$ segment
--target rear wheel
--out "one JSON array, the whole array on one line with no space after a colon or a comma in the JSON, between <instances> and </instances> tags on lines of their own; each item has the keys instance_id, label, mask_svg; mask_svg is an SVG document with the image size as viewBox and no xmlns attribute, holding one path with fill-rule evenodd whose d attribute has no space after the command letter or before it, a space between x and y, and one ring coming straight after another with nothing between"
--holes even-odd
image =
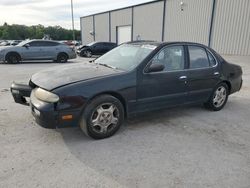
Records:
<instances>
[{"instance_id":1,"label":"rear wheel","mask_svg":"<svg viewBox=\"0 0 250 188\"><path fill-rule=\"evenodd\" d=\"M90 102L90 103L86 108L83 114L82 120L80 124L80 126L84 133L91 137L95 139L101 139L109 137L113 135L119 129L121 124L123 123L124 117L124 111L123 106L120 101L116 98L112 96L108 95L103 95L98 97L97 97Z\"/></svg>"},{"instance_id":2,"label":"rear wheel","mask_svg":"<svg viewBox=\"0 0 250 188\"><path fill-rule=\"evenodd\" d=\"M20 63L20 56L18 54L14 53L9 53L11 54L7 54L6 59L7 63L11 64L15 64Z\"/></svg>"},{"instance_id":3,"label":"rear wheel","mask_svg":"<svg viewBox=\"0 0 250 188\"><path fill-rule=\"evenodd\" d=\"M210 98L208 102L206 103L205 104L206 107L214 111L218 111L222 109L225 105L227 101L229 93L228 87L226 83L219 83L221 84L217 85L213 92L213 93Z\"/></svg>"},{"instance_id":4,"label":"rear wheel","mask_svg":"<svg viewBox=\"0 0 250 188\"><path fill-rule=\"evenodd\" d=\"M59 63L66 63L68 61L68 57L67 54L63 53L60 53L58 56L56 61Z\"/></svg>"}]
</instances>

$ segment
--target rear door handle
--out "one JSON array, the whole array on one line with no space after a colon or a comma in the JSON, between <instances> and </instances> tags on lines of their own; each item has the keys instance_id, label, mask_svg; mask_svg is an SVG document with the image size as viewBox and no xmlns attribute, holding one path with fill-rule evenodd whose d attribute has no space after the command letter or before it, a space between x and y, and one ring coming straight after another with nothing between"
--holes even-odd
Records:
<instances>
[{"instance_id":1,"label":"rear door handle","mask_svg":"<svg viewBox=\"0 0 250 188\"><path fill-rule=\"evenodd\" d=\"M219 72L214 72L214 75L219 75Z\"/></svg>"}]
</instances>

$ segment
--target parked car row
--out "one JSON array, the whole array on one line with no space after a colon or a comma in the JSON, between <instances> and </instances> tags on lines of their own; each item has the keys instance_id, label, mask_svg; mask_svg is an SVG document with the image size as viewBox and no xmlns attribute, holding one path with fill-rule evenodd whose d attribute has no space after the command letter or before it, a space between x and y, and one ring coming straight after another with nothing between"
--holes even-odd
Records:
<instances>
[{"instance_id":1,"label":"parked car row","mask_svg":"<svg viewBox=\"0 0 250 188\"><path fill-rule=\"evenodd\" d=\"M30 101L31 111L38 124L46 128L59 128L79 126L82 128L83 132L93 138L98 139L106 138L113 135L119 128L122 124L125 118L132 117L139 113L171 107L175 106L202 103L208 108L215 111L221 110L225 105L229 95L240 90L242 85L242 70L240 66L228 63L218 54L212 49L201 44L185 42L173 42L169 43L149 42L143 42L135 42L123 44L97 59L91 64L70 64L66 66L53 68L34 74L31 78L28 85L13 83L11 89L15 102L27 105L26 97L30 97Z\"/></svg>"},{"instance_id":2,"label":"parked car row","mask_svg":"<svg viewBox=\"0 0 250 188\"><path fill-rule=\"evenodd\" d=\"M21 40L4 40L0 42L0 46L15 46L21 42L23 41Z\"/></svg>"},{"instance_id":3,"label":"parked car row","mask_svg":"<svg viewBox=\"0 0 250 188\"><path fill-rule=\"evenodd\" d=\"M81 42L79 41L66 40L62 41L58 41L69 46L73 47L77 47L81 45Z\"/></svg>"},{"instance_id":4,"label":"parked car row","mask_svg":"<svg viewBox=\"0 0 250 188\"><path fill-rule=\"evenodd\" d=\"M92 57L92 55L102 55L109 51L117 46L115 43L107 42L94 42L87 45L83 45L76 48L74 43L68 43L64 41L60 41L44 40L27 40L22 42L21 42L16 45L11 45L7 44L5 46L6 41L1 43L0 50L0 61L14 64L22 61L33 60L52 60L58 62L65 63L69 59L76 58L76 51L79 56L86 57ZM19 42L17 41L12 41L12 44Z\"/></svg>"}]
</instances>

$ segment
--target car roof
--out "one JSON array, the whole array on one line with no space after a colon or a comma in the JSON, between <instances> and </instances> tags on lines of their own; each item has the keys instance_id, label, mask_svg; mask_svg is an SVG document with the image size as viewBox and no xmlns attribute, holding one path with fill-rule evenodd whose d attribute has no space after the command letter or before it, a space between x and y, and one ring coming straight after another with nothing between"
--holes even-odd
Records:
<instances>
[{"instance_id":1,"label":"car roof","mask_svg":"<svg viewBox=\"0 0 250 188\"><path fill-rule=\"evenodd\" d=\"M95 43L104 43L113 44L117 44L115 42L103 41L95 41ZM93 41L93 43L94 43L94 42Z\"/></svg>"},{"instance_id":2,"label":"car roof","mask_svg":"<svg viewBox=\"0 0 250 188\"><path fill-rule=\"evenodd\" d=\"M146 40L142 40L144 41L136 41L128 42L125 44L140 45L148 45L161 46L159 45L163 46L172 44L187 45L195 45L200 46L207 47L206 45L198 43L193 42L181 41L177 41L165 42L161 42Z\"/></svg>"},{"instance_id":3,"label":"car roof","mask_svg":"<svg viewBox=\"0 0 250 188\"><path fill-rule=\"evenodd\" d=\"M52 40L48 40L36 39L31 39L33 40L29 40L29 42L34 42L32 41L38 42L42 41L43 42L51 42L60 43L57 41Z\"/></svg>"},{"instance_id":4,"label":"car roof","mask_svg":"<svg viewBox=\"0 0 250 188\"><path fill-rule=\"evenodd\" d=\"M147 40L141 40L139 41L135 41L127 42L124 44L138 45L151 45L158 46L162 44L162 42L153 41Z\"/></svg>"}]
</instances>

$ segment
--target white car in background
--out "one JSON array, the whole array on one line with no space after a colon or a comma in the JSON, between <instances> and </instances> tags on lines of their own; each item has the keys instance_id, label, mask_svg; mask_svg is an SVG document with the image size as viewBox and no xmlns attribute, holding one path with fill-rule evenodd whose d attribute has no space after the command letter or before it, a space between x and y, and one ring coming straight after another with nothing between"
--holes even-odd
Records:
<instances>
[{"instance_id":1,"label":"white car in background","mask_svg":"<svg viewBox=\"0 0 250 188\"><path fill-rule=\"evenodd\" d=\"M68 59L72 59L76 58L76 54L74 49L64 44L55 41L47 40L27 40L29 41L24 41L15 46L10 46L0 47L0 61L6 62L12 64L18 63L22 61L33 60L52 60L58 62L63 63L67 62Z\"/></svg>"}]
</instances>

